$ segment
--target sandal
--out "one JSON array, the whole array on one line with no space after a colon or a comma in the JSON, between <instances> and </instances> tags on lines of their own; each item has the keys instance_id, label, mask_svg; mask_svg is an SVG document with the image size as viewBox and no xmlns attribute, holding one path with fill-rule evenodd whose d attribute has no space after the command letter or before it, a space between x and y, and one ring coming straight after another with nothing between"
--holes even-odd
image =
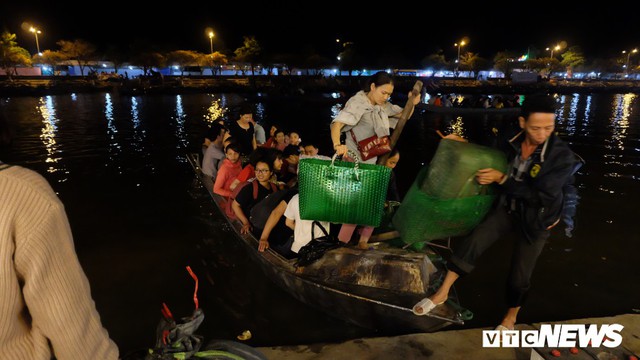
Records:
<instances>
[{"instance_id":1,"label":"sandal","mask_svg":"<svg viewBox=\"0 0 640 360\"><path fill-rule=\"evenodd\" d=\"M414 314L420 316L425 315L432 311L435 307L444 303L444 301L440 303L436 304L429 298L428 297L423 299L414 305L412 310Z\"/></svg>"}]
</instances>

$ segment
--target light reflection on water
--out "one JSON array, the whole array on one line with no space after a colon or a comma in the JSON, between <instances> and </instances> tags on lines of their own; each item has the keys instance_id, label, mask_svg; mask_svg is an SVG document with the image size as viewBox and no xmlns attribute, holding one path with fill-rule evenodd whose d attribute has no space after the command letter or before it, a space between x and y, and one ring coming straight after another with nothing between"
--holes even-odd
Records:
<instances>
[{"instance_id":1,"label":"light reflection on water","mask_svg":"<svg viewBox=\"0 0 640 360\"><path fill-rule=\"evenodd\" d=\"M176 128L176 134L178 141L176 145L177 149L185 149L188 144L187 136L185 130L185 119L186 115L184 111L182 100L182 95L176 95L176 119L175 117L177 127Z\"/></svg>"},{"instance_id":2,"label":"light reflection on water","mask_svg":"<svg viewBox=\"0 0 640 360\"><path fill-rule=\"evenodd\" d=\"M586 100L584 108L583 117L583 118L579 125L580 127L580 131L578 135L583 136L584 136L588 135L588 131L584 130L587 129L591 126L592 118L591 110L592 108L592 100L593 96L590 94L586 95L585 94Z\"/></svg>"},{"instance_id":3,"label":"light reflection on water","mask_svg":"<svg viewBox=\"0 0 640 360\"><path fill-rule=\"evenodd\" d=\"M612 136L608 143L610 143L606 146L608 149L615 148L622 151L625 151L624 142L627 136L627 131L629 127L629 117L631 113L631 103L636 98L636 94L619 94L615 96L610 119L611 122Z\"/></svg>"},{"instance_id":4,"label":"light reflection on water","mask_svg":"<svg viewBox=\"0 0 640 360\"><path fill-rule=\"evenodd\" d=\"M105 103L104 112L107 123L107 138L109 154L109 158L105 165L110 165L116 168L119 174L122 174L122 166L119 158L122 150L122 148L117 138L118 130L116 127L116 121L114 117L114 109L111 93L105 93Z\"/></svg>"},{"instance_id":5,"label":"light reflection on water","mask_svg":"<svg viewBox=\"0 0 640 360\"><path fill-rule=\"evenodd\" d=\"M55 157L57 150L57 146L55 136L56 136L58 119L57 119L52 97L48 96L45 98L41 98L40 103L39 110L42 116L43 125L42 132L40 136L47 152L48 157L46 158L45 162L50 163L57 163L60 159L59 157ZM50 168L49 172L55 172L57 169Z\"/></svg>"},{"instance_id":6,"label":"light reflection on water","mask_svg":"<svg viewBox=\"0 0 640 360\"><path fill-rule=\"evenodd\" d=\"M557 125L564 127L566 135L570 136L574 136L576 131L576 125L578 113L578 104L580 100L581 96L578 94L573 94L571 95L563 95L559 97L560 106L557 115Z\"/></svg>"},{"instance_id":7,"label":"light reflection on water","mask_svg":"<svg viewBox=\"0 0 640 360\"><path fill-rule=\"evenodd\" d=\"M61 183L68 180L67 176L69 172L65 168L61 158L62 151L59 147L56 137L58 130L58 124L59 120L56 115L56 110L54 100L52 96L48 96L39 99L39 105L38 110L42 117L42 127L40 136L46 152L46 158L44 161L49 165L46 171L51 174L56 173L57 177L56 181Z\"/></svg>"},{"instance_id":8,"label":"light reflection on water","mask_svg":"<svg viewBox=\"0 0 640 360\"><path fill-rule=\"evenodd\" d=\"M611 114L609 120L609 127L611 134L610 138L606 139L605 146L606 152L602 155L605 160L605 164L610 166L604 174L604 178L620 178L625 179L638 180L639 178L632 169L639 167L637 152L633 146L628 147L628 144L638 143L638 139L631 131L631 127L632 111L635 103L637 103L637 94L618 94L613 98ZM606 184L601 186L601 190L612 194L617 191L611 190ZM637 125L637 114L634 119ZM618 192L625 193L618 190Z\"/></svg>"},{"instance_id":9,"label":"light reflection on water","mask_svg":"<svg viewBox=\"0 0 640 360\"><path fill-rule=\"evenodd\" d=\"M211 103L207 110L207 112L204 116L205 121L211 123L220 118L229 110L225 105L226 101L226 97L222 96L220 99L216 99L215 95L211 95Z\"/></svg>"},{"instance_id":10,"label":"light reflection on water","mask_svg":"<svg viewBox=\"0 0 640 360\"><path fill-rule=\"evenodd\" d=\"M445 134L456 134L462 137L466 137L464 128L463 117L461 116L457 116L459 117L456 117L455 121L451 122Z\"/></svg>"}]
</instances>

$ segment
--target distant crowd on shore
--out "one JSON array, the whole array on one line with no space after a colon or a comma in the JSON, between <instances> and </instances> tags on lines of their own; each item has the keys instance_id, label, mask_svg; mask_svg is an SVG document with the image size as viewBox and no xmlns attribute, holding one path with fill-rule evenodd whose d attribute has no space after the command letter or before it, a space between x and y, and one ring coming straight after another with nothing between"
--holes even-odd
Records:
<instances>
[{"instance_id":1,"label":"distant crowd on shore","mask_svg":"<svg viewBox=\"0 0 640 360\"><path fill-rule=\"evenodd\" d=\"M500 109L505 108L520 107L521 103L521 99L520 95L472 95L450 94L441 94L439 93L428 98L427 104L439 107L450 107L473 108L493 108Z\"/></svg>"}]
</instances>

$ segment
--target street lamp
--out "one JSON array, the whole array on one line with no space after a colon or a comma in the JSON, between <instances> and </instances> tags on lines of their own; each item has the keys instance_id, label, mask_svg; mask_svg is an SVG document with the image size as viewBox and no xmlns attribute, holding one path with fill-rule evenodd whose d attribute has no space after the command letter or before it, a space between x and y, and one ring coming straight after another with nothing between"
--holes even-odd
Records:
<instances>
[{"instance_id":1,"label":"street lamp","mask_svg":"<svg viewBox=\"0 0 640 360\"><path fill-rule=\"evenodd\" d=\"M213 54L213 44L212 40L215 35L214 35L213 31L210 31L208 34L208 36L210 40L210 53Z\"/></svg>"},{"instance_id":2,"label":"street lamp","mask_svg":"<svg viewBox=\"0 0 640 360\"><path fill-rule=\"evenodd\" d=\"M33 27L30 27L30 32L34 33L35 37L36 44L37 48L37 52L40 56L41 55L39 47L38 34L42 33L41 32L41 31Z\"/></svg>"},{"instance_id":3,"label":"street lamp","mask_svg":"<svg viewBox=\"0 0 640 360\"><path fill-rule=\"evenodd\" d=\"M632 53L636 53L638 50L639 49L634 49L627 52L626 50L624 50L622 52L623 54L627 53L627 57L625 67L625 77L628 73L629 64L630 60L630 57Z\"/></svg>"},{"instance_id":4,"label":"street lamp","mask_svg":"<svg viewBox=\"0 0 640 360\"><path fill-rule=\"evenodd\" d=\"M560 45L556 45L555 47L551 48L547 47L546 50L549 51L550 51L550 58L553 58L553 54L555 50L556 51L560 50Z\"/></svg>"},{"instance_id":5,"label":"street lamp","mask_svg":"<svg viewBox=\"0 0 640 360\"><path fill-rule=\"evenodd\" d=\"M456 64L456 74L458 71L460 59L460 55L461 47L465 45L466 44L464 40L463 40L458 43L456 43L453 45L458 47L458 48Z\"/></svg>"}]
</instances>

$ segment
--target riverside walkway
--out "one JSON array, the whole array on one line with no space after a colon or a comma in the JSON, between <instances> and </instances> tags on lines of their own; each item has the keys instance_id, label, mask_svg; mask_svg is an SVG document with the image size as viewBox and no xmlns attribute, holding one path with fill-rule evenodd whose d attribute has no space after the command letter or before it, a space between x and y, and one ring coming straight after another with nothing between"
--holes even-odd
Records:
<instances>
[{"instance_id":1,"label":"riverside walkway","mask_svg":"<svg viewBox=\"0 0 640 360\"><path fill-rule=\"evenodd\" d=\"M623 343L619 348L609 349L605 347L591 348L587 351L579 349L577 354L571 354L569 348L560 348L560 353L552 353L552 349L510 348L482 348L482 330L493 330L485 328L415 334L392 337L386 337L350 340L342 343L271 347L258 348L268 359L281 360L316 360L320 359L343 360L406 360L420 359L439 360L521 360L556 359L587 360L637 360L640 353L640 314L626 314L611 317L578 319L544 324L619 324L625 326L621 333ZM515 330L525 330L538 329L541 324L518 324Z\"/></svg>"},{"instance_id":2,"label":"riverside walkway","mask_svg":"<svg viewBox=\"0 0 640 360\"><path fill-rule=\"evenodd\" d=\"M214 92L261 93L276 95L299 95L307 93L329 93L336 92L353 93L360 89L363 77L356 76L324 77L299 75L301 76L166 76L159 78L147 77L143 78L99 80L90 77L70 76L47 76L15 77L10 81L5 77L0 77L0 96L13 96L22 95L33 96L82 92L114 92L124 95L163 94L172 94L198 92ZM555 79L527 84L519 84L503 79L478 80L467 78L426 78L407 76L398 76L395 80L398 90L411 90L416 80L423 81L426 90L432 93L491 94L523 94L542 91L554 93L572 93L576 92L593 93L598 92L621 93L640 93L640 80L605 80L601 79L585 80L571 80Z\"/></svg>"}]
</instances>

